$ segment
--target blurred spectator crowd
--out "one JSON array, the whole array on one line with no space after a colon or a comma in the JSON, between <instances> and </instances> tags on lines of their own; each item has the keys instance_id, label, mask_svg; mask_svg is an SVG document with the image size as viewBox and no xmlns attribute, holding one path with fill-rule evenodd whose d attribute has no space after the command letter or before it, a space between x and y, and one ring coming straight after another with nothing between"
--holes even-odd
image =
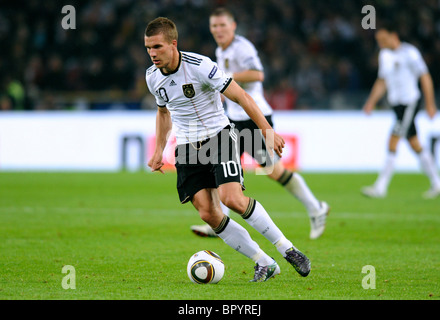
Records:
<instances>
[{"instance_id":1,"label":"blurred spectator crowd","mask_svg":"<svg viewBox=\"0 0 440 320\"><path fill-rule=\"evenodd\" d=\"M177 23L179 34L179 49L204 54L214 59L215 43L209 31L209 15L215 7L226 6L234 12L238 25L237 33L244 35L256 45L265 68L265 84L266 95L275 109L315 109L360 108L376 77L378 49L374 37L374 30L364 30L360 24L364 16L361 12L363 6L369 4L375 6L378 24L383 20L392 21L398 28L401 38L417 46L422 52L433 77L436 89L440 89L440 0L380 0L376 1L344 0L333 1L317 0L114 0L79 0L65 1L49 0L1 1L0 5L0 110L53 110L73 108L96 109L114 107L133 109L154 109L155 104L145 85L145 69L152 64L143 45L143 33L147 23L158 16L167 16ZM61 23L64 16L61 11L64 5L73 5L76 12L76 29L63 30Z\"/></svg>"}]
</instances>

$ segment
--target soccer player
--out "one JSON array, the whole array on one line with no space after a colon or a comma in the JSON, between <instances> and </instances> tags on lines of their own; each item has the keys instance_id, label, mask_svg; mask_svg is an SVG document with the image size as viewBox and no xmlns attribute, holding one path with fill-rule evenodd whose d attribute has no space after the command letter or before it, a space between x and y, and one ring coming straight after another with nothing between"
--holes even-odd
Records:
<instances>
[{"instance_id":1,"label":"soccer player","mask_svg":"<svg viewBox=\"0 0 440 320\"><path fill-rule=\"evenodd\" d=\"M383 168L373 186L364 187L361 191L365 196L376 198L385 198L394 171L397 147L400 138L406 138L413 151L418 155L422 168L430 180L431 188L423 194L424 198L434 198L440 196L440 179L432 156L429 150L423 149L417 135L415 120L416 115L420 108L420 92L418 85L419 79L425 100L425 107L430 119L434 118L437 109L435 103L433 84L431 76L419 50L413 45L401 41L396 31L390 26L385 26L378 29L375 34L376 40L380 48L378 77L375 82L363 109L366 114L370 114L378 101L387 91L387 98L395 113L397 119L388 142L388 154Z\"/></svg>"},{"instance_id":2,"label":"soccer player","mask_svg":"<svg viewBox=\"0 0 440 320\"><path fill-rule=\"evenodd\" d=\"M191 52L183 52L177 49L178 33L175 24L167 18L159 17L150 22L145 30L144 43L153 64L146 72L146 82L150 92L154 95L158 106L156 118L156 144L154 153L148 163L152 170L162 172L163 160L163 153L169 134L174 124L177 143L176 151L177 187L181 203L191 202L198 212L202 220L206 222L224 242L256 263L253 282L265 281L280 272L280 267L272 258L265 253L242 226L224 214L220 208L220 200L231 209L242 216L248 223L270 241L300 275L307 276L310 271L310 261L282 233L259 202L243 194L243 176L236 143L236 137L222 106L220 93L240 104L262 131L270 147L280 156L284 145L282 137L275 133L253 100L232 78L228 76L213 62L207 57Z\"/></svg>"},{"instance_id":3,"label":"soccer player","mask_svg":"<svg viewBox=\"0 0 440 320\"><path fill-rule=\"evenodd\" d=\"M272 109L264 97L263 86L264 74L263 67L256 49L252 43L242 36L235 33L237 25L232 13L227 8L217 8L210 16L210 30L218 46L216 50L216 57L219 67L240 84L243 88L255 101L270 125L273 126L272 117ZM238 131L243 133L245 129L254 136L250 142L243 139L240 144L240 156L246 151L265 169L269 178L277 182L293 196L299 200L307 209L311 225L310 238L315 239L321 236L325 228L326 218L330 209L326 202L318 201L300 174L287 170L278 157L267 157L264 141L257 127L240 105L226 97L226 106L228 117ZM201 236L216 236L207 225L193 225L190 230ZM228 214L228 207L222 206L224 212ZM261 139L261 143L254 143L254 139ZM261 148L254 147L261 146Z\"/></svg>"}]
</instances>

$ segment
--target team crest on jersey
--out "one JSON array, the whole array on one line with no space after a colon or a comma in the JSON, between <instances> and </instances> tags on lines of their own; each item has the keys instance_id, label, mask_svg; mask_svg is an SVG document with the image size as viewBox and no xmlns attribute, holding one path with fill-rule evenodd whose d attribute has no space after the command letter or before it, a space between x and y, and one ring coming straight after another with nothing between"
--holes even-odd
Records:
<instances>
[{"instance_id":1,"label":"team crest on jersey","mask_svg":"<svg viewBox=\"0 0 440 320\"><path fill-rule=\"evenodd\" d=\"M184 95L188 98L193 98L195 96L195 92L193 84L186 84L182 86L183 91Z\"/></svg>"}]
</instances>

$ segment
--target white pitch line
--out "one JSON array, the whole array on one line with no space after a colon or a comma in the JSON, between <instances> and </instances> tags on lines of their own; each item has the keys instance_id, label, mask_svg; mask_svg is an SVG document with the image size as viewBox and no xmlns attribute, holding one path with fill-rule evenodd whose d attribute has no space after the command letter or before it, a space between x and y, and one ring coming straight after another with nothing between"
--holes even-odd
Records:
<instances>
[{"instance_id":1,"label":"white pitch line","mask_svg":"<svg viewBox=\"0 0 440 320\"><path fill-rule=\"evenodd\" d=\"M46 207L38 207L24 206L22 207L8 207L0 208L0 217L2 214L15 213L35 214L42 213L75 214L91 213L98 214L106 214L110 213L117 214L133 214L137 215L148 214L167 214L176 213L179 215L191 215L198 214L194 208L185 209L133 208L118 208L114 207L108 208L96 208ZM430 222L440 223L440 215L427 214L421 213L406 213L402 214L396 213L380 213L340 212L334 212L332 211L327 221L342 219L347 220L388 220ZM275 217L289 217L295 219L303 219L308 217L306 212L269 211L269 214ZM237 213L232 216L233 219L238 218Z\"/></svg>"}]
</instances>

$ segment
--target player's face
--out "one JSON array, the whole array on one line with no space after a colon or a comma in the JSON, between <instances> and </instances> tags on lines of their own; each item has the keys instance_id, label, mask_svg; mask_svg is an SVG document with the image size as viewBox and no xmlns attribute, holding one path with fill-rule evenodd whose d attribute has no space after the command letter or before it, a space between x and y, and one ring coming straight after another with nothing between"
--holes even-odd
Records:
<instances>
[{"instance_id":1,"label":"player's face","mask_svg":"<svg viewBox=\"0 0 440 320\"><path fill-rule=\"evenodd\" d=\"M173 40L171 43L167 41L162 33L149 37L145 36L144 39L145 46L150 57L153 63L157 68L161 69L165 69L168 71L173 71L175 62L175 51L177 48L177 41Z\"/></svg>"},{"instance_id":2,"label":"player's face","mask_svg":"<svg viewBox=\"0 0 440 320\"><path fill-rule=\"evenodd\" d=\"M210 30L218 46L225 48L231 43L234 37L235 32L236 28L236 24L230 17L226 16L210 16Z\"/></svg>"},{"instance_id":3,"label":"player's face","mask_svg":"<svg viewBox=\"0 0 440 320\"><path fill-rule=\"evenodd\" d=\"M376 34L375 35L376 40L378 44L378 45L381 49L386 48L390 49L394 49L395 43L395 34L390 32L386 30L378 30Z\"/></svg>"}]
</instances>

